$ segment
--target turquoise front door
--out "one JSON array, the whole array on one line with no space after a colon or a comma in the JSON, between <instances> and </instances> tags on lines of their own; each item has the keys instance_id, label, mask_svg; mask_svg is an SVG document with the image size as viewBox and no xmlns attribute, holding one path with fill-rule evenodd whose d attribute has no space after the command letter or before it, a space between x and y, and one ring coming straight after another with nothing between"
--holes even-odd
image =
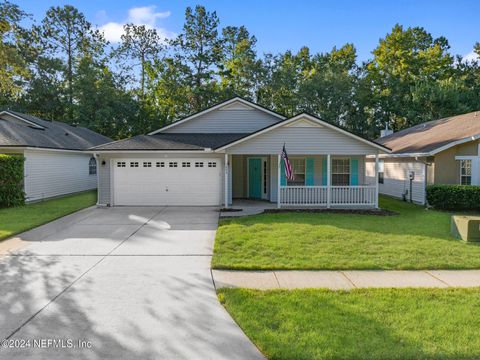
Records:
<instances>
[{"instance_id":1,"label":"turquoise front door","mask_svg":"<svg viewBox=\"0 0 480 360\"><path fill-rule=\"evenodd\" d=\"M261 170L262 160L259 158L249 158L248 163L249 179L248 177L249 185L249 198L259 199L261 198L262 180L262 168Z\"/></svg>"}]
</instances>

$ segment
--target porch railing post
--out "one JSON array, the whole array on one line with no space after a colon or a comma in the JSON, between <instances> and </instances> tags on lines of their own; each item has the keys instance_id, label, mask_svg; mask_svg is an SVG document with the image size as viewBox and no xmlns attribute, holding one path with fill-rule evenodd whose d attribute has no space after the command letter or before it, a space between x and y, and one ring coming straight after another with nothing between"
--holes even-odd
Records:
<instances>
[{"instance_id":1,"label":"porch railing post","mask_svg":"<svg viewBox=\"0 0 480 360\"><path fill-rule=\"evenodd\" d=\"M379 155L378 150L375 157L375 208L378 208L379 206L379 183L378 179L379 167Z\"/></svg>"},{"instance_id":2,"label":"porch railing post","mask_svg":"<svg viewBox=\"0 0 480 360\"><path fill-rule=\"evenodd\" d=\"M229 178L229 168L228 157L228 153L225 153L224 166L224 207L227 208L229 207L229 200L228 202L229 196L228 192L229 188L228 186Z\"/></svg>"},{"instance_id":3,"label":"porch railing post","mask_svg":"<svg viewBox=\"0 0 480 360\"><path fill-rule=\"evenodd\" d=\"M331 156L329 153L327 156L327 208L330 208L331 206Z\"/></svg>"},{"instance_id":4,"label":"porch railing post","mask_svg":"<svg viewBox=\"0 0 480 360\"><path fill-rule=\"evenodd\" d=\"M277 208L280 208L281 206L281 167L280 169L281 163L281 155L277 155L278 159L277 160Z\"/></svg>"}]
</instances>

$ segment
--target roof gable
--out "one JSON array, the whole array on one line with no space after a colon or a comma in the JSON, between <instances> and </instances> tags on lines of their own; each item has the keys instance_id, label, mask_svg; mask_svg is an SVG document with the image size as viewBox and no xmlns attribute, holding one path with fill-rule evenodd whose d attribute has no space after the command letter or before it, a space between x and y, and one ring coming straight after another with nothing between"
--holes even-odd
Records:
<instances>
[{"instance_id":1,"label":"roof gable","mask_svg":"<svg viewBox=\"0 0 480 360\"><path fill-rule=\"evenodd\" d=\"M303 113L258 131L217 149L219 151L228 149L256 139L257 142L265 141L267 142L274 139L267 140L267 134L284 129L278 139L290 137L294 143L299 144L299 147L308 147L309 145L305 143L302 144L302 136L308 136L312 134L317 134L317 130L323 130L323 133L334 138L342 144L346 142L357 144L358 151L365 152L369 149L375 149L389 154L390 149L380 144L363 138L339 127L324 121L310 114ZM315 149L320 141L320 137L317 142L312 138L312 144ZM294 134L295 131L295 137L288 134ZM319 152L318 149L314 151Z\"/></svg>"},{"instance_id":2,"label":"roof gable","mask_svg":"<svg viewBox=\"0 0 480 360\"><path fill-rule=\"evenodd\" d=\"M173 123L167 126L152 132L148 135L167 132L184 133L250 133L283 120L285 117L254 103L239 97L235 97Z\"/></svg>"}]
</instances>

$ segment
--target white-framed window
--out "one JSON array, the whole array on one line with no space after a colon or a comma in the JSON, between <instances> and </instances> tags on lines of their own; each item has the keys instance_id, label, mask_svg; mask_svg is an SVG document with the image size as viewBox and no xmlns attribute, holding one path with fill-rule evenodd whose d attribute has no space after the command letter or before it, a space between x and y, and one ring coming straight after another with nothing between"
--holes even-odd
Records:
<instances>
[{"instance_id":1,"label":"white-framed window","mask_svg":"<svg viewBox=\"0 0 480 360\"><path fill-rule=\"evenodd\" d=\"M378 172L378 183L380 184L384 184L384 160L379 160L378 167L379 165Z\"/></svg>"},{"instance_id":2,"label":"white-framed window","mask_svg":"<svg viewBox=\"0 0 480 360\"><path fill-rule=\"evenodd\" d=\"M182 162L182 166L183 168L188 167L190 167L191 163L190 165L190 162Z\"/></svg>"},{"instance_id":3,"label":"white-framed window","mask_svg":"<svg viewBox=\"0 0 480 360\"><path fill-rule=\"evenodd\" d=\"M215 162L208 162L208 167L212 168L210 167L216 167L217 163Z\"/></svg>"},{"instance_id":4,"label":"white-framed window","mask_svg":"<svg viewBox=\"0 0 480 360\"><path fill-rule=\"evenodd\" d=\"M174 168L178 167L178 166L177 162L169 162L169 167Z\"/></svg>"},{"instance_id":5,"label":"white-framed window","mask_svg":"<svg viewBox=\"0 0 480 360\"><path fill-rule=\"evenodd\" d=\"M350 158L333 158L332 161L332 186L350 186Z\"/></svg>"},{"instance_id":6,"label":"white-framed window","mask_svg":"<svg viewBox=\"0 0 480 360\"><path fill-rule=\"evenodd\" d=\"M460 160L460 184L463 185L471 185L472 169L472 160Z\"/></svg>"},{"instance_id":7,"label":"white-framed window","mask_svg":"<svg viewBox=\"0 0 480 360\"><path fill-rule=\"evenodd\" d=\"M294 180L288 180L287 178L287 186L303 186L305 185L305 181L306 175L305 177L306 169L306 159L304 158L290 158L290 163L292 167L292 171L294 175ZM284 166L283 162L281 165Z\"/></svg>"},{"instance_id":8,"label":"white-framed window","mask_svg":"<svg viewBox=\"0 0 480 360\"><path fill-rule=\"evenodd\" d=\"M97 163L94 157L91 157L89 161L89 175L96 175L97 173Z\"/></svg>"},{"instance_id":9,"label":"white-framed window","mask_svg":"<svg viewBox=\"0 0 480 360\"><path fill-rule=\"evenodd\" d=\"M204 163L202 162L195 162L195 167L203 167L204 165Z\"/></svg>"},{"instance_id":10,"label":"white-framed window","mask_svg":"<svg viewBox=\"0 0 480 360\"><path fill-rule=\"evenodd\" d=\"M130 162L130 167L139 167L139 163L137 162Z\"/></svg>"},{"instance_id":11,"label":"white-framed window","mask_svg":"<svg viewBox=\"0 0 480 360\"><path fill-rule=\"evenodd\" d=\"M117 162L117 167L126 167L126 162Z\"/></svg>"},{"instance_id":12,"label":"white-framed window","mask_svg":"<svg viewBox=\"0 0 480 360\"><path fill-rule=\"evenodd\" d=\"M165 167L165 162L156 162L156 167L163 167L161 168Z\"/></svg>"},{"instance_id":13,"label":"white-framed window","mask_svg":"<svg viewBox=\"0 0 480 360\"><path fill-rule=\"evenodd\" d=\"M150 162L143 162L143 167L152 167L152 163Z\"/></svg>"}]
</instances>

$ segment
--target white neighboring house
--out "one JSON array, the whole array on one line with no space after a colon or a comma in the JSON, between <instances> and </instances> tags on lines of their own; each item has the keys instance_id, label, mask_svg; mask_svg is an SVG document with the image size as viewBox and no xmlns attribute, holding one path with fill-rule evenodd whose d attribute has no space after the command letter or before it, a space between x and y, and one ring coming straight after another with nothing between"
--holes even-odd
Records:
<instances>
[{"instance_id":1,"label":"white neighboring house","mask_svg":"<svg viewBox=\"0 0 480 360\"><path fill-rule=\"evenodd\" d=\"M480 185L480 112L474 112L423 123L395 133L389 131L375 141L392 149L391 154L384 154L380 156L379 173L379 189L380 193L412 201L421 204L426 204L426 185L434 184ZM369 158L367 162L367 175L371 182L375 180L375 170L374 159Z\"/></svg>"},{"instance_id":2,"label":"white neighboring house","mask_svg":"<svg viewBox=\"0 0 480 360\"><path fill-rule=\"evenodd\" d=\"M366 156L388 153L389 149L308 114L300 114L290 119L249 101L237 97L226 101L146 135L141 135L91 148L99 160L98 206L188 205L230 206L235 199L256 199L276 203L278 207L373 208L378 206L378 188L376 183L367 181L365 170ZM281 154L284 143L291 162L295 179L290 180L286 178Z\"/></svg>"},{"instance_id":3,"label":"white neighboring house","mask_svg":"<svg viewBox=\"0 0 480 360\"><path fill-rule=\"evenodd\" d=\"M12 111L1 111L0 116L0 153L9 154L21 154L25 157L24 170L24 189L27 202L36 201L77 192L93 189L97 187L97 166L96 161L91 152L86 151L88 148L111 141L111 139L85 128L71 126L61 122L44 120L37 117Z\"/></svg>"}]
</instances>

